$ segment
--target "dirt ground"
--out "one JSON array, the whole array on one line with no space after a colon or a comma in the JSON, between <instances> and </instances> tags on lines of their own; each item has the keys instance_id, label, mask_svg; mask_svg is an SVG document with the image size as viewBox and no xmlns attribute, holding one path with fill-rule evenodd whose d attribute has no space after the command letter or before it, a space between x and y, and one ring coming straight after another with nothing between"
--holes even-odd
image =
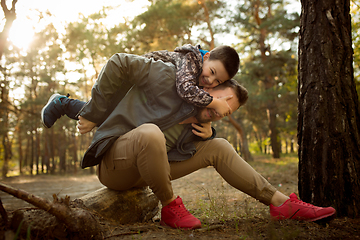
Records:
<instances>
[{"instance_id":1,"label":"dirt ground","mask_svg":"<svg viewBox=\"0 0 360 240\"><path fill-rule=\"evenodd\" d=\"M193 214L201 220L203 228L197 230L187 231L173 229L162 227L159 223L159 218L155 217L152 222L124 225L106 225L106 230L103 234L103 239L360 239L360 219L335 218L328 222L312 223L292 221L283 221L277 222L269 221L269 212L267 207L233 188L220 177L213 168L206 168L178 180L173 181L173 187L176 194L182 197L185 205ZM59 198L67 195L73 200L103 187L94 175L64 176L41 176L16 177L0 180L6 184L27 191L37 196L52 200L52 195L57 194ZM297 193L297 162L286 163L259 159L250 164L260 172L275 186L281 191L288 195L293 192ZM0 196L4 207L10 216L15 209L29 207L31 205L0 191ZM3 227L0 231L0 239L14 239L14 232L8 230Z\"/></svg>"}]
</instances>

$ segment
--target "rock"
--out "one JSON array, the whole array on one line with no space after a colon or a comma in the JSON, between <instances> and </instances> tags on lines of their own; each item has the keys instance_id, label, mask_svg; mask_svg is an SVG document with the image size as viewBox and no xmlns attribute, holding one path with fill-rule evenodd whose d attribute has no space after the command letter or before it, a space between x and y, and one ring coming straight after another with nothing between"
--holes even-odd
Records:
<instances>
[{"instance_id":1,"label":"rock","mask_svg":"<svg viewBox=\"0 0 360 240\"><path fill-rule=\"evenodd\" d=\"M86 207L96 212L104 218L110 221L116 222L118 224L125 224L148 221L154 217L159 212L159 200L148 187L144 188L133 189L125 191L115 191L105 187L79 198Z\"/></svg>"}]
</instances>

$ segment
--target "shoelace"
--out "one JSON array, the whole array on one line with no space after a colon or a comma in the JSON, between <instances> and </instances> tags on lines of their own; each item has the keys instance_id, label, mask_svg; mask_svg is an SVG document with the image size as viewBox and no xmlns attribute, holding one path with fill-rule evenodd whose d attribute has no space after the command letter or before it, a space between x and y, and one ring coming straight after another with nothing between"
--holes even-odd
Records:
<instances>
[{"instance_id":1,"label":"shoelace","mask_svg":"<svg viewBox=\"0 0 360 240\"><path fill-rule=\"evenodd\" d=\"M290 199L291 202L295 202L295 203L303 205L309 207L316 207L314 206L313 205L302 201L298 199Z\"/></svg>"},{"instance_id":2,"label":"shoelace","mask_svg":"<svg viewBox=\"0 0 360 240\"><path fill-rule=\"evenodd\" d=\"M171 207L177 215L181 218L190 214L190 212L186 209L184 205L176 205L178 206Z\"/></svg>"}]
</instances>

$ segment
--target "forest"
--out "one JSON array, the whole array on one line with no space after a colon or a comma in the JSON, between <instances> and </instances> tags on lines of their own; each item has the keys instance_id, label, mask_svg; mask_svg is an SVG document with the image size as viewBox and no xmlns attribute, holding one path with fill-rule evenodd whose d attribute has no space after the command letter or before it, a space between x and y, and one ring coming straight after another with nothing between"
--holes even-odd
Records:
<instances>
[{"instance_id":1,"label":"forest","mask_svg":"<svg viewBox=\"0 0 360 240\"><path fill-rule=\"evenodd\" d=\"M360 3L356 0L181 0L63 1L52 7L50 1L33 0L31 5L25 0L1 0L0 51L0 146L1 190L44 210L37 218L33 218L34 208L11 211L23 207L3 193L0 200L1 225L0 234L6 236L9 228L13 228L10 239L17 239L18 234L36 239L89 239L95 234L98 239L190 239L359 239L360 190ZM191 232L162 228L154 216L151 221L114 225L81 205L88 193L103 196L108 206L108 194L113 190L103 187L95 175L95 167L81 169L80 162L94 135L96 129L86 134L79 134L76 121L63 116L50 128L43 127L40 119L41 110L52 94L57 93L84 101L91 99L91 90L107 60L116 53L126 53L139 55L158 50L172 50L185 44L200 45L203 50L210 50L221 45L231 45L240 55L240 69L234 78L249 91L248 102L231 115L212 123L218 137L225 138L248 163L260 172L268 182L288 195L295 192L303 201L319 206L333 206L336 210L336 216L328 222L269 221L268 207L232 187L211 168L205 168L171 183L203 224L203 228ZM155 215L158 207L158 199L146 194L140 202L153 201L155 210L149 210ZM84 216L95 226L92 232L87 230L82 220ZM43 223L51 218L57 223L49 228ZM4 190L7 182L14 186L13 193ZM116 195L129 194L130 190L111 193ZM16 187L31 191L30 197ZM53 203L45 199L53 194ZM110 208L111 215L118 215ZM98 189L108 193L98 193ZM29 219L25 221L27 210Z\"/></svg>"},{"instance_id":2,"label":"forest","mask_svg":"<svg viewBox=\"0 0 360 240\"><path fill-rule=\"evenodd\" d=\"M228 118L213 124L217 131L217 136L226 138L246 161L251 161L254 154L267 154L277 159L287 154L297 154L298 148L297 130L298 50L301 6L297 0L265 1L227 1L215 0L181 1L175 0L149 1L142 13L132 17L119 17L117 21L109 17L122 10L122 5L105 6L89 15L79 14L77 20L63 23L62 27L57 26L58 19L49 11L42 12L34 8L32 16L25 16L38 22L31 40L27 47L18 47L9 37L12 27L20 17L16 13L17 6L21 1L2 1L2 31L0 35L0 63L1 67L0 102L0 154L0 164L3 179L9 176L67 173L93 172L93 169L81 170L78 164L92 137L92 132L81 136L76 127L76 121L63 117L50 129L43 128L40 121L40 112L52 93L69 94L71 98L87 101L91 95L91 88L104 64L114 53L125 52L139 55L156 50L171 50L185 44L200 44L203 49L209 50L223 44L230 45L238 51L241 59L241 69L234 78L249 90L249 100L245 106ZM354 77L357 89L360 89L360 23L359 2L351 1L352 36ZM290 8L297 3L297 9Z\"/></svg>"}]
</instances>

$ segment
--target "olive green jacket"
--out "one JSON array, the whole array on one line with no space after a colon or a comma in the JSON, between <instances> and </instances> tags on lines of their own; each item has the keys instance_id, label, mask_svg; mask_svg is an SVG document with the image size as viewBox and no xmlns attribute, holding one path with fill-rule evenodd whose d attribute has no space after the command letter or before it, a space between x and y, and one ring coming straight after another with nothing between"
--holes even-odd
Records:
<instances>
[{"instance_id":1,"label":"olive green jacket","mask_svg":"<svg viewBox=\"0 0 360 240\"><path fill-rule=\"evenodd\" d=\"M171 63L166 63L131 54L118 53L113 55L101 71L98 79L92 89L92 98L78 114L93 122L99 123L98 129L95 133L90 146L84 155L80 167L85 168L99 164L104 154L118 137L139 126L145 123L152 123L157 125L161 130L165 130L170 127L196 114L197 110L194 106L187 103L178 96L175 84L175 75L176 71L175 66ZM190 158L196 152L193 142L202 140L191 132L191 125L187 125L177 141L177 147L168 153L169 161L173 160L180 161ZM213 137L216 131L213 129Z\"/></svg>"}]
</instances>

